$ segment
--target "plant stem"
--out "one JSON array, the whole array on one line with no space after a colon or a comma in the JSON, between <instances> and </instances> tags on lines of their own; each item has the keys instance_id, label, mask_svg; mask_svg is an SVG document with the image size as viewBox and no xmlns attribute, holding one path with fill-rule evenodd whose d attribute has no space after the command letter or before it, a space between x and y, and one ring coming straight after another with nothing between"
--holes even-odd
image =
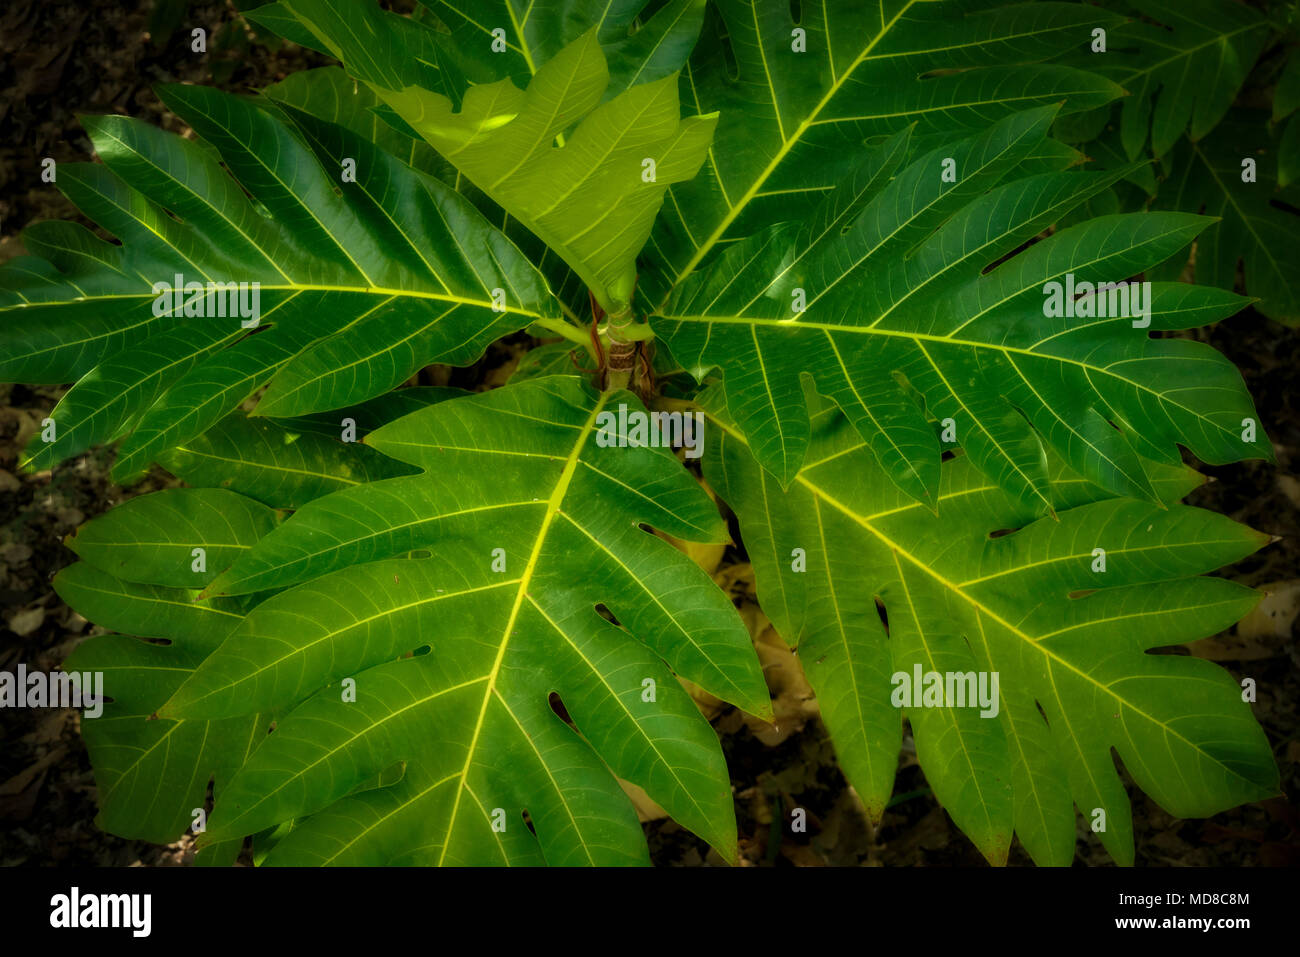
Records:
<instances>
[{"instance_id":1,"label":"plant stem","mask_svg":"<svg viewBox=\"0 0 1300 957\"><path fill-rule=\"evenodd\" d=\"M543 317L534 321L532 325L541 327L583 347L591 357L595 359L594 351L588 334L574 325L559 318Z\"/></svg>"}]
</instances>

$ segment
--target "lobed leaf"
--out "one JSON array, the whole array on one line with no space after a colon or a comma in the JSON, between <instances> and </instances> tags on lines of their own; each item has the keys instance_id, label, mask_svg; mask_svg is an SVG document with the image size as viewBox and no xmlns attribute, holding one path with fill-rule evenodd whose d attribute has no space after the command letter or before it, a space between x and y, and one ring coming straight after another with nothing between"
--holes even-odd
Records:
<instances>
[{"instance_id":1,"label":"lobed leaf","mask_svg":"<svg viewBox=\"0 0 1300 957\"><path fill-rule=\"evenodd\" d=\"M770 715L770 702L745 629L724 595L694 563L641 525L694 541L722 541L726 528L710 500L664 448L606 446L602 412L621 403L639 407L631 393L594 394L573 377L549 377L431 406L377 430L366 443L424 471L333 493L306 505L206 590L211 595L289 587L259 605L160 711L163 716L216 720L269 709L294 708L237 775L210 824L209 839L225 840L308 815L272 850L269 861L285 863L635 863L647 854L636 817L609 770L641 786L676 818L730 857L735 853L734 809L720 747L674 673L756 714ZM348 795L362 781L400 763L404 776L395 786ZM336 682L353 678L356 698L349 702ZM547 694L556 696L572 728L553 710Z\"/></svg>"},{"instance_id":2,"label":"lobed leaf","mask_svg":"<svg viewBox=\"0 0 1300 957\"><path fill-rule=\"evenodd\" d=\"M1113 26L1120 18L1090 5L1043 2L1002 5L986 0L871 0L827 0L794 6L783 3L717 0L682 78L682 98L689 112L720 115L719 126L700 176L672 187L646 252L657 273L642 282L657 287L655 305L666 290L681 283L728 245L778 222L806 220L815 203L851 173L863 147L917 124L918 148L927 148L976 132L1009 113L1064 101L1065 112L1094 108L1119 96L1121 89L1101 76L1068 67L1040 63L1084 41L1094 26Z\"/></svg>"},{"instance_id":3,"label":"lobed leaf","mask_svg":"<svg viewBox=\"0 0 1300 957\"><path fill-rule=\"evenodd\" d=\"M66 672L101 672L107 703L99 717L84 717L80 726L93 764L98 792L98 826L121 837L171 844L193 825L195 809L204 809L210 780L216 796L270 729L271 714L249 714L222 720L157 719L155 711L240 622L247 608L261 598L199 600L193 583L166 587L129 580L157 561L153 542L115 537L111 553L124 574L116 577L86 560L64 568L54 579L55 592L70 606L94 622L124 634L98 635L79 645L63 666ZM223 520L221 511L192 505L198 498L237 511L239 498L232 493L195 493L177 490L135 499L96 522L118 522L131 518L142 524L166 513L163 503L184 520L185 545L195 544L216 554L231 547L231 532L236 531L239 545L249 545L264 529ZM216 847L204 858L212 863L232 863L240 844ZM184 569L175 581L186 578L191 563L188 555L174 557ZM99 559L98 549L87 549L88 557Z\"/></svg>"},{"instance_id":4,"label":"lobed leaf","mask_svg":"<svg viewBox=\"0 0 1300 957\"><path fill-rule=\"evenodd\" d=\"M133 498L79 527L64 543L89 565L125 581L177 588L195 588L208 584L278 523L280 516L271 508L222 488L174 489Z\"/></svg>"},{"instance_id":5,"label":"lobed leaf","mask_svg":"<svg viewBox=\"0 0 1300 957\"><path fill-rule=\"evenodd\" d=\"M892 790L904 715L911 724L920 763L938 799L991 863L1004 864L1013 832L1038 864L1068 865L1075 854L1075 806L1094 824L1105 813L1100 839L1118 863L1133 863L1130 805L1111 755L1112 748L1136 783L1174 817L1205 816L1277 793L1278 773L1267 741L1232 678L1207 660L1148 651L1201 638L1237 621L1258 601L1258 593L1225 579L1195 577L1254 552L1269 538L1211 512L1112 497L1053 461L1049 472L1059 508L1056 518L1043 518L983 478L965 455L944 464L939 517L901 495L844 417L829 405L816 414L808 465L786 491L756 464L743 435L715 404L720 439L705 461L708 479L735 509L757 576L761 605L804 663L845 772L877 822ZM989 709L962 699L896 706L897 674L910 678L921 673L1001 676ZM1169 465L1152 476L1161 501L1176 502L1195 482L1195 474Z\"/></svg>"},{"instance_id":6,"label":"lobed leaf","mask_svg":"<svg viewBox=\"0 0 1300 957\"><path fill-rule=\"evenodd\" d=\"M705 0L668 0L646 17L647 0L491 0L471 6L443 0L431 0L425 6L451 30L448 47L460 53L463 73L485 83L508 77L519 86L526 86L542 66L558 55L563 48L593 28L609 65L610 82L604 94L607 101L638 83L648 83L676 73L681 68L698 38L706 4ZM500 30L505 50L498 50L493 43L493 30Z\"/></svg>"},{"instance_id":7,"label":"lobed leaf","mask_svg":"<svg viewBox=\"0 0 1300 957\"><path fill-rule=\"evenodd\" d=\"M1142 457L1177 462L1176 442L1213 463L1272 454L1266 438L1243 431L1244 419L1259 420L1234 366L1198 342L1149 338L1147 329L1176 329L1215 320L1238 310L1244 300L1217 290L1168 283L1150 286L1149 315L1100 293L1067 302L1067 283L1118 283L1162 261L1211 223L1204 218L1174 213L1105 216L1082 222L1022 248L1070 209L1113 184L1123 171L1094 174L1059 171L1012 178L1019 165L1045 136L1055 110L1041 107L1001 119L980 135L941 147L904 166L906 131L869 153L804 223L780 224L730 246L713 266L684 281L652 324L679 361L699 377L712 368L722 368L729 405L760 461L787 488L803 465L809 440L804 378L842 408L895 483L916 500L935 506L940 444L925 412L945 423L978 468L1019 499L1046 513L1054 508L1045 463L1045 446L1090 480L1113 492L1156 500ZM1051 284L1058 284L1056 313L1049 309ZM940 173L950 163L956 174L949 182Z\"/></svg>"},{"instance_id":8,"label":"lobed leaf","mask_svg":"<svg viewBox=\"0 0 1300 957\"><path fill-rule=\"evenodd\" d=\"M1125 0L1124 6L1134 9L1141 16L1108 31L1105 52L1087 55L1086 67L1122 86L1130 94L1122 101L1120 127L1122 142L1129 159L1138 158L1149 140L1154 155L1164 157L1186 133L1193 141L1202 139L1224 118L1269 38L1266 18L1245 4L1212 0Z\"/></svg>"},{"instance_id":9,"label":"lobed leaf","mask_svg":"<svg viewBox=\"0 0 1300 957\"><path fill-rule=\"evenodd\" d=\"M392 19L370 3L339 9L325 0L282 0L286 6L408 125L570 266L608 313L625 312L636 283L635 258L645 242L668 185L693 177L703 161L716 117L680 118L676 74L633 86L605 102L611 78L595 25L561 49L534 72L523 91L509 78L471 85L462 97L445 95L408 63L410 55L397 31L385 27ZM376 43L393 47L396 60L374 58Z\"/></svg>"},{"instance_id":10,"label":"lobed leaf","mask_svg":"<svg viewBox=\"0 0 1300 957\"><path fill-rule=\"evenodd\" d=\"M87 118L85 124L105 165L62 164L57 183L82 211L118 236L122 245L107 244L73 223L38 224L23 235L34 257L17 259L0 269L0 377L29 382L79 381L55 408L56 439L31 446L25 466L38 468L129 433L113 474L119 481L139 473L160 453L203 432L269 382L258 412L283 416L349 405L394 387L427 362L470 363L495 338L560 311L538 271L463 198L347 130L282 105L280 115L292 114L297 127L245 100L199 87L174 85L160 91L170 108L193 126L219 154L126 117ZM157 284L173 285L178 274L184 282L259 283L260 318L250 333L219 290L199 288L186 296L186 316L158 306ZM343 178L344 159L355 161L355 183Z\"/></svg>"},{"instance_id":11,"label":"lobed leaf","mask_svg":"<svg viewBox=\"0 0 1300 957\"><path fill-rule=\"evenodd\" d=\"M1201 235L1196 243L1195 278L1200 283L1230 290L1236 288L1239 266L1245 291L1259 300L1254 307L1269 317L1294 325L1300 321L1300 278L1289 252L1300 243L1300 217L1294 212L1300 193L1279 189L1279 164L1285 157L1267 131L1266 116L1256 111L1238 110L1200 142L1180 141L1164 162L1165 177L1152 204L1157 209L1197 208L1220 219ZM1156 272L1161 277L1177 277L1188 263L1190 250L1182 250ZM1245 161L1254 163L1251 180L1246 182Z\"/></svg>"}]
</instances>

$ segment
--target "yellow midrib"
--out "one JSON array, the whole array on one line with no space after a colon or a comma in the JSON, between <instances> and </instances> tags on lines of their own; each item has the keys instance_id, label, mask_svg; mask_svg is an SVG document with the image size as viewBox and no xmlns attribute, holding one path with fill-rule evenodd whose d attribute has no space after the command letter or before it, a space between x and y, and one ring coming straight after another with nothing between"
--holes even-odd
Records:
<instances>
[{"instance_id":1,"label":"yellow midrib","mask_svg":"<svg viewBox=\"0 0 1300 957\"><path fill-rule=\"evenodd\" d=\"M931 342L977 349L989 349L1009 356L1017 354L1076 366L1088 372L1094 372L1117 379L1153 396L1159 401L1173 405L1203 421L1209 421L1205 416L1157 391L1144 382L1121 375L1108 368L1090 364L1084 361L1053 353L1036 352L1031 348L1011 346L1006 344L955 338L951 336L902 330L884 329L877 326L854 326L804 321L786 323L776 320L737 316L677 315L665 318L672 322L691 322L709 325L734 324L769 327L812 329L851 334L876 335L910 340L916 343ZM1209 422L1226 433L1230 431L1223 426Z\"/></svg>"},{"instance_id":2,"label":"yellow midrib","mask_svg":"<svg viewBox=\"0 0 1300 957\"><path fill-rule=\"evenodd\" d=\"M433 300L480 307L491 308L493 304L490 299L481 300L455 295L369 285L353 286L326 284L289 283L264 284L259 282L258 289L263 290L304 292L310 291L382 295ZM157 294L150 291L138 293L123 293L96 295L69 300L49 300L0 306L0 313L18 309L65 306L82 301L101 301L127 299L157 299ZM533 310L508 306L506 312L537 318L547 318Z\"/></svg>"},{"instance_id":3,"label":"yellow midrib","mask_svg":"<svg viewBox=\"0 0 1300 957\"><path fill-rule=\"evenodd\" d=\"M1065 669L1075 674L1140 717L1160 728L1168 735L1184 743L1190 749L1204 756L1204 750L1168 725L1120 696L1109 687L1042 645L1015 625L964 591L960 585L947 579L938 571L891 539L872 525L869 519L859 515L851 507L832 496L809 479L805 473L796 477L796 481L807 489L812 495L825 501L872 535L885 547L898 556L903 557L942 586L965 601L977 612L985 615ZM738 430L711 416L712 421L728 434L748 447L747 439Z\"/></svg>"},{"instance_id":4,"label":"yellow midrib","mask_svg":"<svg viewBox=\"0 0 1300 957\"><path fill-rule=\"evenodd\" d=\"M215 696L228 693L239 685L254 681L294 657L307 654L322 643L335 641L342 635L365 628L380 619L396 615L409 610L443 601L459 599L467 595L516 584L519 580L511 580L423 597L402 604L386 605L373 614L357 617L341 626L330 628L305 643L290 646L289 650L239 677L214 688L191 700L187 706L191 711L198 704ZM246 637L251 633L248 629L240 627L228 637Z\"/></svg>"},{"instance_id":5,"label":"yellow midrib","mask_svg":"<svg viewBox=\"0 0 1300 957\"><path fill-rule=\"evenodd\" d=\"M977 796L976 804L979 814L984 820L985 838L994 838L997 827L991 812L991 801L985 797L985 787L968 744L969 732L956 718L952 708L939 709L948 727L955 731L960 745L959 751L969 772L969 780L974 786ZM916 635L930 670L937 670L938 664L906 577L899 559L899 552L895 549L891 555L893 559L903 597L916 629ZM1005 854L1005 849L997 848L1000 857ZM896 650L898 644L891 642Z\"/></svg>"},{"instance_id":6,"label":"yellow midrib","mask_svg":"<svg viewBox=\"0 0 1300 957\"><path fill-rule=\"evenodd\" d=\"M782 145L773 158L741 197L730 208L721 221L692 256L678 276L677 285L689 276L755 196L814 122L816 117L820 114L861 64L917 0L909 0L903 6L860 53L842 74L836 78L821 99L799 124L789 137L783 137ZM782 125L777 111L778 126Z\"/></svg>"},{"instance_id":7,"label":"yellow midrib","mask_svg":"<svg viewBox=\"0 0 1300 957\"><path fill-rule=\"evenodd\" d=\"M549 528L558 513L578 465L579 457L599 413L607 401L607 393L596 403L571 451L550 497L530 555L519 581L514 602L508 619L504 627L497 655L487 676L483 699L467 749L466 761L459 775L460 780L447 823L446 836L438 863L440 867L444 863L447 851L451 844L459 808L489 706L512 633L527 594L528 587L536 570Z\"/></svg>"}]
</instances>

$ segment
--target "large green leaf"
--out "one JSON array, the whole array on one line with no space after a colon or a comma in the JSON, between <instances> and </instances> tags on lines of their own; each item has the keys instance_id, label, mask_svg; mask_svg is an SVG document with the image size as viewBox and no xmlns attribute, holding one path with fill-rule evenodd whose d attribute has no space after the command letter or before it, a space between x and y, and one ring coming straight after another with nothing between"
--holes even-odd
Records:
<instances>
[{"instance_id":1,"label":"large green leaf","mask_svg":"<svg viewBox=\"0 0 1300 957\"><path fill-rule=\"evenodd\" d=\"M870 0L823 0L795 5L778 0L717 0L681 81L685 108L701 114L720 113L719 127L700 176L672 187L647 251L660 275L653 280L664 289L687 278L716 251L775 222L806 220L819 197L842 180L858 161L862 145L916 124L920 147L978 131L1009 112L1064 101L1066 112L1097 107L1121 94L1120 87L1092 73L1038 62L1085 42L1092 27L1118 24L1117 16L1089 5L1042 2L1001 5L994 0Z\"/></svg>"},{"instance_id":2,"label":"large green leaf","mask_svg":"<svg viewBox=\"0 0 1300 957\"><path fill-rule=\"evenodd\" d=\"M586 286L562 259L486 194L475 186L412 129L389 111L369 87L354 80L337 66L293 73L283 81L261 91L268 99L291 106L321 119L347 127L418 169L438 177L470 201L489 221L497 225L542 272L567 315L575 319L585 315L589 301Z\"/></svg>"},{"instance_id":3,"label":"large green leaf","mask_svg":"<svg viewBox=\"0 0 1300 957\"><path fill-rule=\"evenodd\" d=\"M456 169L440 157L432 147L415 136L397 129L381 118L377 110L383 104L370 88L351 79L341 67L333 66L295 72L281 81L264 88L261 92L266 98L326 121L346 128L417 169L435 176L456 188Z\"/></svg>"},{"instance_id":4,"label":"large green leaf","mask_svg":"<svg viewBox=\"0 0 1300 957\"><path fill-rule=\"evenodd\" d=\"M633 86L605 102L611 74L594 25L537 68L523 91L509 78L471 85L462 98L445 95L421 69L388 16L370 2L340 7L323 0L282 0L288 8L404 121L483 191L543 241L575 271L608 313L625 312L636 284L635 258L645 243L668 185L694 177L702 162L717 117L680 118L676 74ZM376 47L389 47L391 56L375 58Z\"/></svg>"},{"instance_id":5,"label":"large green leaf","mask_svg":"<svg viewBox=\"0 0 1300 957\"><path fill-rule=\"evenodd\" d=\"M747 634L727 599L698 567L641 524L693 541L723 541L726 526L706 495L666 449L603 445L604 410L641 407L630 393L593 394L574 377L550 377L432 406L377 430L366 443L425 471L335 493L307 504L208 588L209 593L245 593L296 585L260 604L161 710L163 716L213 720L298 705L236 776L212 820L211 838L222 841L307 815L269 856L282 863L636 862L647 855L634 813L606 767L642 787L676 818L730 857L735 853L734 811L721 749L674 672L758 715L771 714L766 689ZM405 769L400 784L344 798L360 781L400 763ZM356 701L347 701L337 682L353 676ZM547 694L557 696L574 729L553 712ZM504 831L491 827L495 808L506 814Z\"/></svg>"},{"instance_id":6,"label":"large green leaf","mask_svg":"<svg viewBox=\"0 0 1300 957\"><path fill-rule=\"evenodd\" d=\"M156 718L155 713L207 655L217 648L261 596L198 600L198 586L209 577L193 572L192 548L203 548L216 569L234 553L253 544L273 523L271 511L229 492L176 490L140 497L87 524L73 544L86 560L62 569L53 582L58 595L86 618L123 634L100 635L81 644L62 666L68 671L102 672L107 703L101 716L82 721L99 791L99 826L119 836L170 844L192 825L194 809L204 807L210 779L216 796L270 728L270 714L250 714L215 721ZM227 864L239 849L237 843L218 846ZM166 578L165 585L144 583Z\"/></svg>"},{"instance_id":7,"label":"large green leaf","mask_svg":"<svg viewBox=\"0 0 1300 957\"><path fill-rule=\"evenodd\" d=\"M459 105L464 94L462 72L483 83L509 78L520 88L527 86L538 67L594 26L608 64L609 80L603 97L608 100L633 85L660 79L681 68L699 33L705 0L670 0L647 18L641 16L646 0L539 0L528 2L497 0L462 10L457 5L441 2L429 4L452 35L417 27L418 37L412 35L411 21L355 3L337 12L367 36L384 35L387 42L406 51L394 58L403 85L433 84L427 88L444 93ZM264 91L269 96L350 128L368 130L380 145L456 187L538 264L571 317L586 315L588 291L583 281L556 253L445 160L367 86L343 77L337 68L300 72ZM272 18L269 27L301 43L304 33L317 48L321 45L304 23L278 3L256 10L254 19ZM432 60L453 59L458 68L441 73L442 65L427 71L430 48L437 48Z\"/></svg>"},{"instance_id":8,"label":"large green leaf","mask_svg":"<svg viewBox=\"0 0 1300 957\"><path fill-rule=\"evenodd\" d=\"M271 3L249 12L247 17L288 39L327 54L333 51L309 25L314 19L320 24L328 15L333 23L368 35L368 49L383 49L388 56L367 58L363 69L388 72L404 86L417 84L460 100L468 81L483 83L508 78L525 87L540 67L567 45L594 27L609 64L610 82L605 97L611 98L634 84L653 81L678 71L695 45L707 0L667 0L646 17L647 0L476 0L472 3L425 0L426 14L409 18L376 9L373 0L352 0L348 4L315 5L285 2Z\"/></svg>"},{"instance_id":9,"label":"large green leaf","mask_svg":"<svg viewBox=\"0 0 1300 957\"><path fill-rule=\"evenodd\" d=\"M1108 31L1105 51L1086 54L1086 59L1073 61L1115 81L1129 93L1122 102L1120 127L1123 145L1130 160L1139 156L1149 140L1155 156L1164 156L1186 132L1192 140L1200 140L1217 125L1229 109L1269 37L1266 18L1246 4L1224 0L1126 0L1121 6L1133 9L1141 16Z\"/></svg>"},{"instance_id":10,"label":"large green leaf","mask_svg":"<svg viewBox=\"0 0 1300 957\"><path fill-rule=\"evenodd\" d=\"M258 412L289 415L347 405L390 389L427 362L469 363L495 338L559 311L539 272L463 198L347 130L282 106L301 125L297 128L244 100L195 86L164 87L162 97L220 154L126 117L87 118L86 125L105 165L62 164L57 183L84 212L123 240L115 246L70 223L38 223L23 234L35 258L20 258L0 269L0 375L9 380L55 383L80 379L52 414L58 426L55 442L36 440L26 464L39 467L130 432L114 473L120 480L140 471L161 452L202 432L266 383L273 383ZM240 318L155 315L155 283L171 284L178 273L185 282L260 282L260 328L243 329ZM344 160L355 160L355 183L344 176ZM210 313L219 293L204 297Z\"/></svg>"},{"instance_id":11,"label":"large green leaf","mask_svg":"<svg viewBox=\"0 0 1300 957\"><path fill-rule=\"evenodd\" d=\"M835 742L841 766L877 822L890 796L905 714L911 725L921 766L938 799L991 862L1004 863L1013 831L1037 863L1066 865L1074 858L1076 806L1091 824L1106 820L1098 835L1117 862L1133 863L1130 805L1111 755L1112 747L1136 783L1174 817L1203 816L1278 793L1278 773L1267 741L1231 677L1203 659L1147 651L1211 635L1244 616L1259 594L1225 579L1193 577L1239 559L1268 542L1268 537L1208 511L1113 498L1054 463L1050 470L1057 519L1043 518L984 479L964 455L944 464L938 516L900 495L842 415L828 405L815 416L808 466L786 492L756 464L742 435L719 409L705 475L737 512L764 609L801 658ZM895 708L893 675L922 672L999 674L996 715L966 705ZM1152 477L1162 499L1175 500L1195 484L1195 475L1168 466ZM1104 571L1098 571L1097 548L1105 549Z\"/></svg>"},{"instance_id":12,"label":"large green leaf","mask_svg":"<svg viewBox=\"0 0 1300 957\"><path fill-rule=\"evenodd\" d=\"M466 72L481 82L509 78L524 87L544 64L587 31L594 28L609 65L609 84L604 97L609 100L635 84L651 82L679 71L697 40L704 15L706 0L671 0L659 6L649 18L642 15L648 0L486 0L470 4L440 0L427 0L426 7L452 31L448 47L457 52ZM493 30L501 30L505 48L499 51L493 44Z\"/></svg>"},{"instance_id":13,"label":"large green leaf","mask_svg":"<svg viewBox=\"0 0 1300 957\"><path fill-rule=\"evenodd\" d=\"M836 400L901 490L934 507L940 444L912 390L935 419L946 420L975 465L1018 498L1045 513L1053 507L1043 446L1053 448L1075 470L1108 490L1155 500L1141 457L1178 462L1177 442L1214 464L1272 452L1265 436L1243 432L1243 419L1258 420L1236 368L1206 346L1185 340L1151 339L1133 308L1121 315L1105 295L1069 303L1080 315L1048 315L1048 283L1118 283L1168 258L1211 222L1205 218L1175 213L1105 216L1080 223L1017 251L1067 211L1112 184L1124 171L1094 174L1063 171L1016 175L1052 122L1053 108L1040 108L1005 117L977 136L948 144L905 165L906 132L865 155L856 171L803 222L777 225L729 247L713 266L688 278L652 323L680 363L700 374L721 367L730 407L764 465L787 487L803 464L810 433L801 383L809 376L819 393ZM1230 315L1245 303L1228 292L1171 283L1150 287L1150 330L1183 329ZM941 172L950 163L956 182L945 182Z\"/></svg>"},{"instance_id":14,"label":"large green leaf","mask_svg":"<svg viewBox=\"0 0 1300 957\"><path fill-rule=\"evenodd\" d=\"M279 522L277 511L223 488L176 489L132 499L79 527L65 542L80 558L104 572L127 581L176 588L197 588L209 583Z\"/></svg>"},{"instance_id":15,"label":"large green leaf","mask_svg":"<svg viewBox=\"0 0 1300 957\"><path fill-rule=\"evenodd\" d=\"M401 416L440 401L464 395L462 389L413 387L396 390L364 403L328 414L276 420L233 413L199 436L162 454L160 464L193 487L229 489L276 508L297 508L328 493L383 478L412 473L415 468L387 457L361 442L367 433Z\"/></svg>"},{"instance_id":16,"label":"large green leaf","mask_svg":"<svg viewBox=\"0 0 1300 957\"><path fill-rule=\"evenodd\" d=\"M1293 186L1288 190L1278 188L1279 145L1268 134L1267 115L1260 111L1236 110L1203 141L1180 141L1163 163L1165 177L1151 206L1156 209L1195 209L1220 220L1199 236L1195 249L1195 281L1229 290L1236 287L1239 263L1245 292L1259 299L1255 308L1272 318L1292 324L1300 323L1300 273L1295 264L1295 250L1300 247L1300 218L1295 211L1300 202L1300 189ZM1177 278L1189 260L1189 250L1183 250L1156 273L1161 277ZM1253 165L1251 180L1247 181L1246 161Z\"/></svg>"},{"instance_id":17,"label":"large green leaf","mask_svg":"<svg viewBox=\"0 0 1300 957\"><path fill-rule=\"evenodd\" d=\"M193 486L227 488L277 508L297 508L318 497L340 489L409 472L409 468L384 457L364 445L340 442L337 434L331 437L317 432L283 426L271 420L249 417L236 411L199 436L162 454L159 462L175 475Z\"/></svg>"},{"instance_id":18,"label":"large green leaf","mask_svg":"<svg viewBox=\"0 0 1300 957\"><path fill-rule=\"evenodd\" d=\"M1132 861L1130 810L1114 760L1173 815L1207 814L1276 792L1277 775L1261 733L1230 679L1202 661L1150 651L1217 631L1251 607L1253 592L1202 574L1258 548L1261 535L1177 502L1194 482L1177 446L1215 463L1271 453L1237 372L1207 346L1162 335L1231 315L1233 267L1244 252L1248 292L1286 307L1290 274L1250 263L1289 233L1290 127L1254 193L1215 195L1176 147L1165 152L1160 197L1181 211L1125 215L1157 187L1151 168L1128 160L1154 109L1154 148L1215 124L1257 51L1258 16L1234 10L1235 34L1159 0L1136 0L1154 23L1127 24L1097 4L984 0L427 0L407 17L367 0L282 0L252 14L270 30L343 59L241 99L189 86L162 90L196 142L111 116L86 123L104 165L64 164L57 184L120 245L68 224L39 224L24 234L31 255L0 270L0 378L76 383L28 457L32 468L119 438L118 480L159 462L196 487L140 497L90 522L67 541L83 560L58 576L59 594L112 634L89 639L67 665L106 672L110 710L86 724L106 828L133 837L173 841L212 786L217 797L201 859L228 864L251 833L258 864L645 864L647 843L620 784L633 783L731 860L737 854L735 813L720 744L677 678L766 718L772 710L746 629L710 577L661 538L726 542L728 524L668 448L639 446L615 412L646 412L631 392L596 393L567 372L589 339L559 317L585 315L588 286L605 309L647 313L663 348L640 350L670 408L712 381L706 480L735 510L765 611L802 657L848 776L877 823L890 796L905 716L935 794L991 862L1003 862L1014 834L1041 864L1071 861L1078 807L1119 862ZM1177 278L1192 243L1207 287L1155 281L1149 322L1045 311L1048 282ZM482 395L398 386L429 361L468 365L494 340L520 330L564 340L524 356L507 386ZM184 279L259 283L262 309L256 330L231 315L154 315L154 283ZM893 678L912 669L1000 674L998 711L891 704ZM1273 121L1286 120L1295 84L1283 73ZM1106 57L1085 52L1096 27L1110 31ZM1230 119L1189 147L1211 152ZM1134 93L1108 126L1121 79Z\"/></svg>"}]
</instances>

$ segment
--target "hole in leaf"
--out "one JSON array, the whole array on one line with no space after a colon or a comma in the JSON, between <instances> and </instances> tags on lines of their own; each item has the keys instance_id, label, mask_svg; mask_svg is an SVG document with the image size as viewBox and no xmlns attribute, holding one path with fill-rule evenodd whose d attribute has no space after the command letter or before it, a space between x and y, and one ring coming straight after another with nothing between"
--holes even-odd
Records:
<instances>
[{"instance_id":1,"label":"hole in leaf","mask_svg":"<svg viewBox=\"0 0 1300 957\"><path fill-rule=\"evenodd\" d=\"M1013 533L1020 530L1017 528L1005 528L989 532L988 537L990 539L997 539Z\"/></svg>"},{"instance_id":2,"label":"hole in leaf","mask_svg":"<svg viewBox=\"0 0 1300 957\"><path fill-rule=\"evenodd\" d=\"M525 825L531 834L535 837L536 835L536 830L527 809L523 809L521 812L522 818Z\"/></svg>"},{"instance_id":3,"label":"hole in leaf","mask_svg":"<svg viewBox=\"0 0 1300 957\"><path fill-rule=\"evenodd\" d=\"M794 24L798 25L802 23L802 4L801 0L790 0L789 4L790 14L792 20Z\"/></svg>"},{"instance_id":4,"label":"hole in leaf","mask_svg":"<svg viewBox=\"0 0 1300 957\"><path fill-rule=\"evenodd\" d=\"M1049 233L1045 231L1021 244L1014 249L989 264L981 270L981 275L986 275L1005 262L1029 248L1049 235Z\"/></svg>"},{"instance_id":5,"label":"hole in leaf","mask_svg":"<svg viewBox=\"0 0 1300 957\"><path fill-rule=\"evenodd\" d=\"M874 601L879 619L888 636L889 631L888 612L881 598L877 596L873 600Z\"/></svg>"},{"instance_id":6,"label":"hole in leaf","mask_svg":"<svg viewBox=\"0 0 1300 957\"><path fill-rule=\"evenodd\" d=\"M945 68L938 68L914 75L916 80L920 81L945 76L956 75L965 72L967 68L951 67Z\"/></svg>"},{"instance_id":7,"label":"hole in leaf","mask_svg":"<svg viewBox=\"0 0 1300 957\"><path fill-rule=\"evenodd\" d=\"M595 606L595 611L603 618L617 626L621 626L621 622L616 618L606 605L599 603Z\"/></svg>"},{"instance_id":8,"label":"hole in leaf","mask_svg":"<svg viewBox=\"0 0 1300 957\"><path fill-rule=\"evenodd\" d=\"M563 721L572 728L576 728L563 702L557 692L551 691L548 696L548 703L552 711Z\"/></svg>"},{"instance_id":9,"label":"hole in leaf","mask_svg":"<svg viewBox=\"0 0 1300 957\"><path fill-rule=\"evenodd\" d=\"M1079 589L1068 593L1067 597L1072 600L1080 599L1088 596L1096 592L1097 589L1088 588L1086 589Z\"/></svg>"}]
</instances>

